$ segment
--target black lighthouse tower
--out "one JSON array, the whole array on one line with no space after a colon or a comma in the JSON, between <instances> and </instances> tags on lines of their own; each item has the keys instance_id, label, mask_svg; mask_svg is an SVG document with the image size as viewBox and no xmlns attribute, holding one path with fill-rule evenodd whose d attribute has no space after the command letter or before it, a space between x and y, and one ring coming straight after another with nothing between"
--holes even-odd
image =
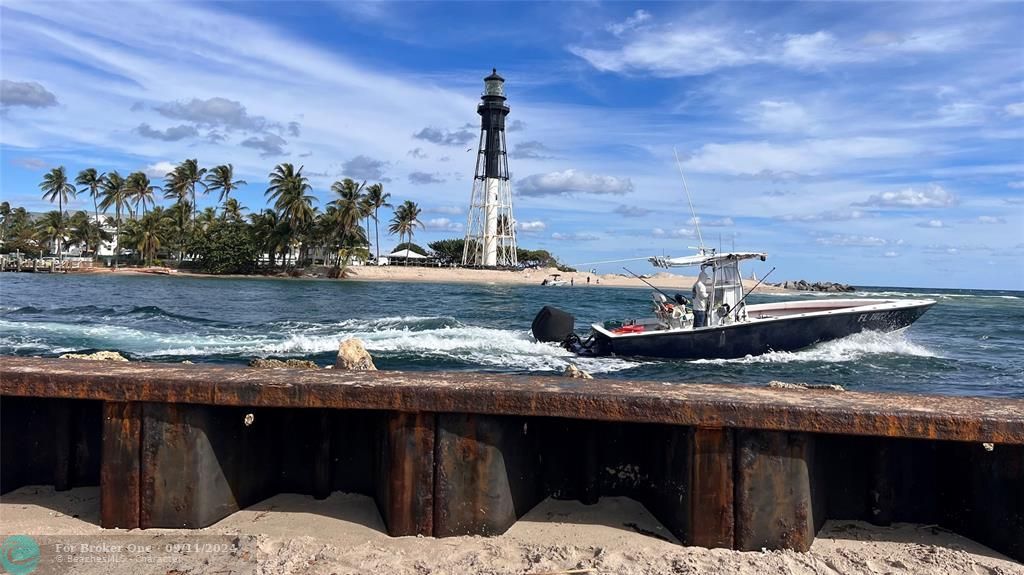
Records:
<instances>
[{"instance_id":1,"label":"black lighthouse tower","mask_svg":"<svg viewBox=\"0 0 1024 575\"><path fill-rule=\"evenodd\" d=\"M484 78L484 90L477 111L481 118L481 129L476 166L466 231L463 265L485 267L509 267L517 265L515 227L513 215L505 132L505 120L510 111L506 101L503 78L493 69L492 74Z\"/></svg>"}]
</instances>

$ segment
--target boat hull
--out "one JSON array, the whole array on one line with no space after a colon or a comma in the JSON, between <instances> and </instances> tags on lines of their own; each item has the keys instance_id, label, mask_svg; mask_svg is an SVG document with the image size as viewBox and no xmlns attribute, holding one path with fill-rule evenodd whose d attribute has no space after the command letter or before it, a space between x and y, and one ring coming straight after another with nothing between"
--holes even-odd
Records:
<instances>
[{"instance_id":1,"label":"boat hull","mask_svg":"<svg viewBox=\"0 0 1024 575\"><path fill-rule=\"evenodd\" d=\"M812 313L691 330L667 330L615 336L595 327L590 352L596 355L610 355L686 359L728 359L779 351L795 351L819 343L837 339L865 331L892 331L909 326L935 303L925 300L886 309L855 309L824 313Z\"/></svg>"}]
</instances>

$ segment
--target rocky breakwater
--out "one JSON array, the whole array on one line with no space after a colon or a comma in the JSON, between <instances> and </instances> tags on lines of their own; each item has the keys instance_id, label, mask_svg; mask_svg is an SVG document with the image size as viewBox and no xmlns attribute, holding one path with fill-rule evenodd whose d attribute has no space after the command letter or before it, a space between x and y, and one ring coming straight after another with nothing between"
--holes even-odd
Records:
<instances>
[{"instance_id":1,"label":"rocky breakwater","mask_svg":"<svg viewBox=\"0 0 1024 575\"><path fill-rule=\"evenodd\" d=\"M787 281L772 285L785 289L803 291L830 292L838 293L843 292L852 292L857 289L852 285L829 282L816 282L812 283L802 280L792 281L787 279Z\"/></svg>"}]
</instances>

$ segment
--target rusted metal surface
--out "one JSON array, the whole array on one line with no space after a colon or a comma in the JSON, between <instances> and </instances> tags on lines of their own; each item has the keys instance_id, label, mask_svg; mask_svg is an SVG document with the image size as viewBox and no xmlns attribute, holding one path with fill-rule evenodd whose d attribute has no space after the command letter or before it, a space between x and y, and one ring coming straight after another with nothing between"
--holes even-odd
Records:
<instances>
[{"instance_id":1,"label":"rusted metal surface","mask_svg":"<svg viewBox=\"0 0 1024 575\"><path fill-rule=\"evenodd\" d=\"M102 446L102 465L100 471L100 525L105 528L131 529L140 527L140 475L141 453L141 404L124 402L105 402L103 410Z\"/></svg>"},{"instance_id":2,"label":"rusted metal surface","mask_svg":"<svg viewBox=\"0 0 1024 575\"><path fill-rule=\"evenodd\" d=\"M440 537L472 534L495 535L503 533L519 518L543 498L538 451L527 422L521 418L463 414L439 414L435 461L434 534Z\"/></svg>"},{"instance_id":3,"label":"rusted metal surface","mask_svg":"<svg viewBox=\"0 0 1024 575\"><path fill-rule=\"evenodd\" d=\"M381 441L377 488L377 502L389 534L393 536L421 535L428 536L433 535L434 493L434 465L436 422L436 415L432 413L407 413L395 412L386 415L381 425Z\"/></svg>"},{"instance_id":4,"label":"rusted metal surface","mask_svg":"<svg viewBox=\"0 0 1024 575\"><path fill-rule=\"evenodd\" d=\"M735 482L735 513L736 517L735 548L748 551L759 550L763 548L807 551L813 541L820 518L814 515L822 509L815 509L812 483L814 447L812 438L803 433L739 430L736 435L737 451Z\"/></svg>"},{"instance_id":5,"label":"rusted metal surface","mask_svg":"<svg viewBox=\"0 0 1024 575\"><path fill-rule=\"evenodd\" d=\"M235 405L449 412L563 417L595 420L645 422L708 427L723 427L1024 444L1024 400L773 389L731 385L670 385L654 382L572 380L564 378L455 373L351 372L278 369L254 370L246 368L135 363L116 365L85 361L3 357L0 361L0 395Z\"/></svg>"},{"instance_id":6,"label":"rusted metal surface","mask_svg":"<svg viewBox=\"0 0 1024 575\"><path fill-rule=\"evenodd\" d=\"M733 548L734 542L734 453L733 430L718 428L694 428L691 435L690 519L687 545L716 548Z\"/></svg>"}]
</instances>

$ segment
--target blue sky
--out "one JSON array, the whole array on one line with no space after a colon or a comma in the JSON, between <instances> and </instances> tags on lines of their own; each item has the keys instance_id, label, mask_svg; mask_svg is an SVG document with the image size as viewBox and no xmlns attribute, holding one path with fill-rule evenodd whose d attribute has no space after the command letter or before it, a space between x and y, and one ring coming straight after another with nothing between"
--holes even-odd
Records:
<instances>
[{"instance_id":1,"label":"blue sky","mask_svg":"<svg viewBox=\"0 0 1024 575\"><path fill-rule=\"evenodd\" d=\"M697 240L672 153L678 148L706 244L769 252L760 274L777 265L774 278L842 281L856 284L1024 289L1024 4L1018 3L484 3L183 3L0 2L0 173L1 198L37 211L45 208L36 185L51 166L148 171L156 179L187 156L206 166L230 162L249 184L237 196L251 210L263 208L267 173L280 161L304 165L323 207L331 181L345 177L383 182L392 199L419 201L428 229L415 234L418 243L462 235L469 199L479 125L475 110L484 77L495 66L508 81L510 166L520 246L549 249L568 263L690 252ZM83 196L72 207L91 205Z\"/></svg>"}]
</instances>

